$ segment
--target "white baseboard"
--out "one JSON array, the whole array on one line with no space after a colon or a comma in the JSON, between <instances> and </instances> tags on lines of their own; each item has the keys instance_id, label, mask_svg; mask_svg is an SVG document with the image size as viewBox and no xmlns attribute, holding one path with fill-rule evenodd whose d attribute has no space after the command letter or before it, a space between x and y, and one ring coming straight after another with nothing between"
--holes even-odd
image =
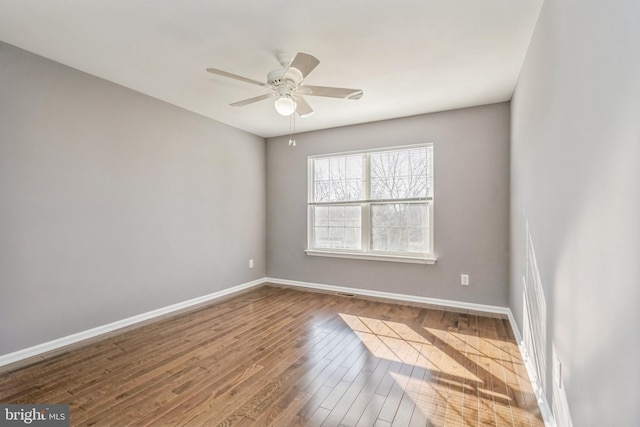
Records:
<instances>
[{"instance_id":1,"label":"white baseboard","mask_svg":"<svg viewBox=\"0 0 640 427\"><path fill-rule=\"evenodd\" d=\"M213 300L263 284L266 280L262 278L206 295L185 301L137 315L77 333L0 356L0 367L48 352L53 350L126 327L167 314Z\"/></svg>"},{"instance_id":2,"label":"white baseboard","mask_svg":"<svg viewBox=\"0 0 640 427\"><path fill-rule=\"evenodd\" d=\"M523 361L537 401L545 426L546 427L556 427L557 425L554 415L537 378L533 364L524 345L523 339L511 310L509 309L508 318L516 340Z\"/></svg>"},{"instance_id":3,"label":"white baseboard","mask_svg":"<svg viewBox=\"0 0 640 427\"><path fill-rule=\"evenodd\" d=\"M450 300L425 297L357 288L346 287L314 283L289 280L274 278L266 278L265 280L270 283L279 284L288 286L314 289L331 292L352 294L356 295L380 298L408 302L435 305L459 309L471 310L508 316L511 312L509 308L497 306L472 303Z\"/></svg>"},{"instance_id":4,"label":"white baseboard","mask_svg":"<svg viewBox=\"0 0 640 427\"><path fill-rule=\"evenodd\" d=\"M364 289L289 280L273 278L266 278L265 280L270 283L278 284L295 287L307 288L339 293L343 293L408 302L435 305L459 309L464 309L482 312L505 315L508 319L512 329L528 374L546 427L556 427L556 422L545 395L539 386L534 371L532 363L523 345L522 337L512 312L508 307L495 306L432 298Z\"/></svg>"}]
</instances>

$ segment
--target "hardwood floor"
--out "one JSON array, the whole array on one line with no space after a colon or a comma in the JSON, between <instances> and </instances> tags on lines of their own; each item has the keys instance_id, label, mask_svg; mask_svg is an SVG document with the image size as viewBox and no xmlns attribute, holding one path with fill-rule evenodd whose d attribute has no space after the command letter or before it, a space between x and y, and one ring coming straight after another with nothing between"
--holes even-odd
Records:
<instances>
[{"instance_id":1,"label":"hardwood floor","mask_svg":"<svg viewBox=\"0 0 640 427\"><path fill-rule=\"evenodd\" d=\"M288 426L544 426L508 321L502 318L289 289L265 286L222 302L148 324L0 375L0 403L69 403L72 425L119 426L136 425L250 426L259 425Z\"/></svg>"}]
</instances>

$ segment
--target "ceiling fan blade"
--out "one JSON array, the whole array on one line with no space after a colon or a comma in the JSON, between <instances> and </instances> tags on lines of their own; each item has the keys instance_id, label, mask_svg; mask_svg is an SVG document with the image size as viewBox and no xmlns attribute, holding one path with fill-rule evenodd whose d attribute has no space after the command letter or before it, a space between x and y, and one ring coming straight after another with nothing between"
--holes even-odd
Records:
<instances>
[{"instance_id":1,"label":"ceiling fan blade","mask_svg":"<svg viewBox=\"0 0 640 427\"><path fill-rule=\"evenodd\" d=\"M298 52L295 57L289 66L285 74L285 78L289 77L292 80L296 81L304 79L319 63L319 60L313 56L302 52ZM295 78L297 74L301 74L301 78L297 79ZM300 72L298 73L292 70L293 69L297 70Z\"/></svg>"},{"instance_id":2,"label":"ceiling fan blade","mask_svg":"<svg viewBox=\"0 0 640 427\"><path fill-rule=\"evenodd\" d=\"M296 105L296 113L301 117L306 117L311 115L315 112L314 111L306 101L305 99L300 96L295 97Z\"/></svg>"},{"instance_id":3,"label":"ceiling fan blade","mask_svg":"<svg viewBox=\"0 0 640 427\"><path fill-rule=\"evenodd\" d=\"M234 74L221 70L213 68L207 68L206 71L211 73L225 77L230 78L248 83L261 86L269 86L265 83L259 82L258 81L247 78Z\"/></svg>"},{"instance_id":4,"label":"ceiling fan blade","mask_svg":"<svg viewBox=\"0 0 640 427\"><path fill-rule=\"evenodd\" d=\"M237 107L246 105L266 99L276 96L276 94L274 93L269 93L271 94L267 94L251 98L241 101L236 102L229 105L232 106Z\"/></svg>"},{"instance_id":5,"label":"ceiling fan blade","mask_svg":"<svg viewBox=\"0 0 640 427\"><path fill-rule=\"evenodd\" d=\"M351 99L355 100L360 99L363 95L363 91L359 89L353 89L329 87L306 85L300 85L297 90L301 94L314 96L329 97L347 99Z\"/></svg>"}]
</instances>

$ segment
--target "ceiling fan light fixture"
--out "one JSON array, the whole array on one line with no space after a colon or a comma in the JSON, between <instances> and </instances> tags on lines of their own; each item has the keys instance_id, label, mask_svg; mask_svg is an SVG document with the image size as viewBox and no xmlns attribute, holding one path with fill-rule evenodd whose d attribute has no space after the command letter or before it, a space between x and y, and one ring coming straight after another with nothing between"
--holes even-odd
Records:
<instances>
[{"instance_id":1,"label":"ceiling fan light fixture","mask_svg":"<svg viewBox=\"0 0 640 427\"><path fill-rule=\"evenodd\" d=\"M292 97L288 95L281 95L275 100L274 104L276 111L281 115L285 116L289 116L295 112L296 108L296 103Z\"/></svg>"}]
</instances>

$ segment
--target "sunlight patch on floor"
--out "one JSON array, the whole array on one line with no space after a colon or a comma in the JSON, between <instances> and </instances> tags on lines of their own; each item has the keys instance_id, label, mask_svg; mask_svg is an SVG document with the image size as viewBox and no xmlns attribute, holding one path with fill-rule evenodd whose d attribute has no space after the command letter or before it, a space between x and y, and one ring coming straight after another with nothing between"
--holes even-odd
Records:
<instances>
[{"instance_id":1,"label":"sunlight patch on floor","mask_svg":"<svg viewBox=\"0 0 640 427\"><path fill-rule=\"evenodd\" d=\"M340 316L372 354L377 357L389 359L396 362L407 363L419 367L439 372L455 373L456 378L460 381L465 380L477 382L482 382L479 378L448 354L440 349L430 341L405 324L358 316L341 313ZM428 358L431 353L435 353L432 357Z\"/></svg>"}]
</instances>

